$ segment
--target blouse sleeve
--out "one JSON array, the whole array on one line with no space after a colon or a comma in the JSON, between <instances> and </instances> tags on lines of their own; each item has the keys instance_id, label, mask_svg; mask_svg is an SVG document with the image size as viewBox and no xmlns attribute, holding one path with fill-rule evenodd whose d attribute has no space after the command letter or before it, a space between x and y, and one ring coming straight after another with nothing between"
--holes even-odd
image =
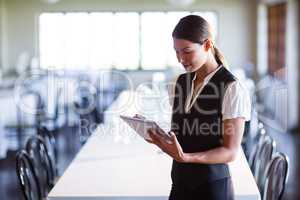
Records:
<instances>
[{"instance_id":1,"label":"blouse sleeve","mask_svg":"<svg viewBox=\"0 0 300 200\"><path fill-rule=\"evenodd\" d=\"M237 80L229 84L227 89L225 92L222 105L222 110L223 120L236 118L241 117L245 118L246 121L249 121L251 117L251 102L250 97L248 91L245 87L245 86L240 83L241 82Z\"/></svg>"}]
</instances>

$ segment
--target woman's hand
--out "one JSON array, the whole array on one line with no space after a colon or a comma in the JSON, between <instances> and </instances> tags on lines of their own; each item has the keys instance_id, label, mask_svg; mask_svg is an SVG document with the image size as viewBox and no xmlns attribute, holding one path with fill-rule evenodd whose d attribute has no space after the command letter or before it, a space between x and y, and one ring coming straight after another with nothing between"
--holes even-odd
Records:
<instances>
[{"instance_id":1,"label":"woman's hand","mask_svg":"<svg viewBox=\"0 0 300 200\"><path fill-rule=\"evenodd\" d=\"M151 140L146 140L150 143L152 143L158 146L162 151L166 153L178 162L187 162L187 154L184 153L174 133L172 132L170 132L171 136L170 141L171 139L171 142L167 142L166 139L159 135L156 131L152 129L151 131L151 128L148 132L150 137L151 137Z\"/></svg>"}]
</instances>

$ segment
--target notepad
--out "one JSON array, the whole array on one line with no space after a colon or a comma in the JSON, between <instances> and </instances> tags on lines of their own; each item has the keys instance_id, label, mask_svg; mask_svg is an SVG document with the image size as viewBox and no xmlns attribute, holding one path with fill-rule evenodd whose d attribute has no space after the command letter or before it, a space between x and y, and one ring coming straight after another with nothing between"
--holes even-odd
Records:
<instances>
[{"instance_id":1,"label":"notepad","mask_svg":"<svg viewBox=\"0 0 300 200\"><path fill-rule=\"evenodd\" d=\"M131 128L135 130L135 132L145 139L150 140L151 140L151 136L150 138L148 131L149 129L153 129L156 130L157 133L165 139L167 143L172 143L171 139L171 135L159 127L156 122L151 120L138 118L134 117L124 116L125 115L120 115L120 118L126 122Z\"/></svg>"}]
</instances>

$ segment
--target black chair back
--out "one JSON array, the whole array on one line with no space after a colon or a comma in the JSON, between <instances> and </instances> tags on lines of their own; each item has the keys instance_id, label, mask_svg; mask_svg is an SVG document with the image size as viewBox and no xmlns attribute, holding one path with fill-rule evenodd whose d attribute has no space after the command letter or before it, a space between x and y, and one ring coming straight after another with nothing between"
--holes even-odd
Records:
<instances>
[{"instance_id":1,"label":"black chair back","mask_svg":"<svg viewBox=\"0 0 300 200\"><path fill-rule=\"evenodd\" d=\"M29 139L26 144L26 150L30 157L33 162L34 170L39 182L41 190L42 197L46 197L49 191L53 186L54 180L53 167L51 163L51 160L48 155L47 148L43 140L40 136L34 136Z\"/></svg>"},{"instance_id":2,"label":"black chair back","mask_svg":"<svg viewBox=\"0 0 300 200\"><path fill-rule=\"evenodd\" d=\"M22 150L17 153L16 160L16 171L19 182L24 196L25 200L38 200L42 199L41 190L40 186L39 181L35 173L33 163L26 151Z\"/></svg>"},{"instance_id":3,"label":"black chair back","mask_svg":"<svg viewBox=\"0 0 300 200\"><path fill-rule=\"evenodd\" d=\"M43 127L39 127L37 133L38 131L38 134L43 140L46 146L48 155L50 159L52 167L53 167L53 174L55 178L58 174L57 161L58 154L58 150L55 137L54 137L53 133L46 128L47 127L41 126Z\"/></svg>"},{"instance_id":4,"label":"black chair back","mask_svg":"<svg viewBox=\"0 0 300 200\"><path fill-rule=\"evenodd\" d=\"M263 200L281 200L284 192L286 183L288 178L288 169L289 164L288 157L284 154L279 152L274 155L272 159L269 163L265 174L266 178L265 186L264 187Z\"/></svg>"}]
</instances>

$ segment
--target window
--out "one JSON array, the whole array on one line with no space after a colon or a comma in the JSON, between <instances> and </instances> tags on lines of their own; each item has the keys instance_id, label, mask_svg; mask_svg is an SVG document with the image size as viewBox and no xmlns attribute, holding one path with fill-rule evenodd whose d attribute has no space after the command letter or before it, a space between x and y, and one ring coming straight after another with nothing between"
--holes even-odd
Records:
<instances>
[{"instance_id":1,"label":"window","mask_svg":"<svg viewBox=\"0 0 300 200\"><path fill-rule=\"evenodd\" d=\"M40 53L40 65L43 67L50 67L63 68L65 65L65 50L64 48L65 46L64 41L65 43L64 30L64 24L62 20L64 19L64 15L62 14L56 13L58 14L42 14L40 17L39 43Z\"/></svg>"},{"instance_id":2,"label":"window","mask_svg":"<svg viewBox=\"0 0 300 200\"><path fill-rule=\"evenodd\" d=\"M192 13L190 12L115 12L79 13L44 13L40 15L39 22L39 39L40 63L42 68L79 69L109 69L113 68L120 69L147 69L152 70L175 66L179 65L176 59L171 34L174 27L180 18ZM217 24L216 14L213 12L194 12L193 14L200 15L207 19L216 30Z\"/></svg>"},{"instance_id":3,"label":"window","mask_svg":"<svg viewBox=\"0 0 300 200\"><path fill-rule=\"evenodd\" d=\"M113 62L112 63L113 57L113 34L112 36L113 28L112 24L113 18L113 14L111 13L94 13L90 14L89 26L93 28L93 31L90 31L90 63L90 68L109 68L112 66Z\"/></svg>"},{"instance_id":4,"label":"window","mask_svg":"<svg viewBox=\"0 0 300 200\"><path fill-rule=\"evenodd\" d=\"M77 69L82 67L84 68L88 67L89 63L88 61L89 59L89 49L90 45L89 38L89 26L86 22L88 21L89 15L86 13L70 13L66 14L63 21L65 22L64 25L65 30L64 33L66 39L65 40L65 53L64 51L65 59L65 67L69 68L73 68Z\"/></svg>"},{"instance_id":5,"label":"window","mask_svg":"<svg viewBox=\"0 0 300 200\"><path fill-rule=\"evenodd\" d=\"M121 69L127 69L125 68L133 69L137 69L139 64L139 17L138 13L116 13L114 16L113 26L114 25L112 36L113 34L113 49L114 53L113 62L114 67Z\"/></svg>"},{"instance_id":6,"label":"window","mask_svg":"<svg viewBox=\"0 0 300 200\"><path fill-rule=\"evenodd\" d=\"M141 13L141 64L144 68L149 69L153 69L161 68L161 66L166 65L167 41L166 32L167 30L165 26L167 20L164 18L165 14L160 12L152 13L153 12Z\"/></svg>"}]
</instances>

